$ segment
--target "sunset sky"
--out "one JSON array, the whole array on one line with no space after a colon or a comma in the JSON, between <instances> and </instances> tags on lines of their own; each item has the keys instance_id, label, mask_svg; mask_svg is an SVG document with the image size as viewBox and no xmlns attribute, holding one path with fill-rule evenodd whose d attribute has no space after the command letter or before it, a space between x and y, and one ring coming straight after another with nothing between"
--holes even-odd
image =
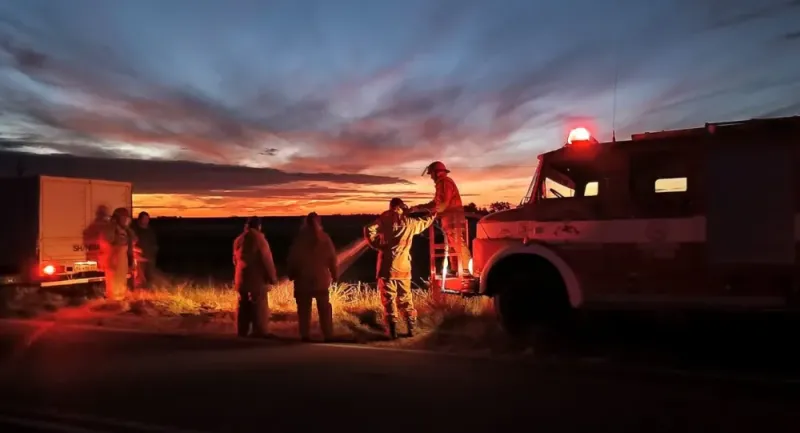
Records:
<instances>
[{"instance_id":1,"label":"sunset sky","mask_svg":"<svg viewBox=\"0 0 800 433\"><path fill-rule=\"evenodd\" d=\"M26 172L133 181L135 208L158 216L298 215L313 209L323 214L383 211L393 195L413 204L431 199L434 185L420 174L429 162L440 159L450 166L466 202L520 201L533 173L538 153L560 146L566 137L565 127L575 118L591 118L597 138L610 139L614 117L618 139L637 132L697 126L707 122L800 114L800 1L794 0L395 0L61 0L0 0L0 175L14 175L20 165Z\"/></svg>"}]
</instances>

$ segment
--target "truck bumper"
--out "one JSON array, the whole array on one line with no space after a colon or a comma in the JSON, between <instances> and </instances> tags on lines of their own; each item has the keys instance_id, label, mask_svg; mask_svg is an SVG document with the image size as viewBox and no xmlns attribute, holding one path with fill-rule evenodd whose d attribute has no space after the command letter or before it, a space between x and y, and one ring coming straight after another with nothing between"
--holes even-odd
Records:
<instances>
[{"instance_id":1,"label":"truck bumper","mask_svg":"<svg viewBox=\"0 0 800 433\"><path fill-rule=\"evenodd\" d=\"M55 287L61 287L75 285L95 283L99 282L103 282L105 278L102 276L97 277L81 278L71 279L52 281L41 282L39 285L44 288Z\"/></svg>"}]
</instances>

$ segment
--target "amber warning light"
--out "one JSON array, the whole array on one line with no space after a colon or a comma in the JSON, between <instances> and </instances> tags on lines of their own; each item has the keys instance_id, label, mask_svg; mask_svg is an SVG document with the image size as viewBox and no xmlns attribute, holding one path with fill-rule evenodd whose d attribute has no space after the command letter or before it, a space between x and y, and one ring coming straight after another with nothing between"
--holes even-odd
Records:
<instances>
[{"instance_id":1,"label":"amber warning light","mask_svg":"<svg viewBox=\"0 0 800 433\"><path fill-rule=\"evenodd\" d=\"M568 136L567 144L572 144L575 142L586 142L591 141L592 138L590 133L587 129L582 127L578 127L571 130Z\"/></svg>"}]
</instances>

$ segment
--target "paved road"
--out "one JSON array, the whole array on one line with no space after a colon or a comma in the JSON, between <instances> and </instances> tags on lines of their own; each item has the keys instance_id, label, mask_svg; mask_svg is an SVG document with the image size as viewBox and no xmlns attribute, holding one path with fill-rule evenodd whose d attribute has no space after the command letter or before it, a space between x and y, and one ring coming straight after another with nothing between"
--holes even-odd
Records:
<instances>
[{"instance_id":1,"label":"paved road","mask_svg":"<svg viewBox=\"0 0 800 433\"><path fill-rule=\"evenodd\" d=\"M602 366L496 360L323 345L306 345L221 338L203 339L80 329L60 325L44 326L0 322L0 353L4 362L0 379L0 427L3 431L150 432L200 431L209 432L307 432L325 428L338 431L420 432L569 431L655 432L800 431L800 383L776 381L754 382L680 375L672 372L645 372ZM72 425L72 430L47 429L48 425Z\"/></svg>"}]
</instances>

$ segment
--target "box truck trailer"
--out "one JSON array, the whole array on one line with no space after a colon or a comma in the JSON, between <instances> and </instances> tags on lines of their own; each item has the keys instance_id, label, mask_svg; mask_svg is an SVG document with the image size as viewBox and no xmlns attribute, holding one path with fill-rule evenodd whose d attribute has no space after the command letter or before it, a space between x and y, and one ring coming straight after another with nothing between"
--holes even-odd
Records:
<instances>
[{"instance_id":1,"label":"box truck trailer","mask_svg":"<svg viewBox=\"0 0 800 433\"><path fill-rule=\"evenodd\" d=\"M0 178L0 233L0 286L36 286L44 288L65 288L73 286L97 284L104 281L102 265L98 260L99 246L95 237L91 236L92 230L107 221L114 209L122 207L132 211L132 184L125 182L44 176Z\"/></svg>"}]
</instances>

